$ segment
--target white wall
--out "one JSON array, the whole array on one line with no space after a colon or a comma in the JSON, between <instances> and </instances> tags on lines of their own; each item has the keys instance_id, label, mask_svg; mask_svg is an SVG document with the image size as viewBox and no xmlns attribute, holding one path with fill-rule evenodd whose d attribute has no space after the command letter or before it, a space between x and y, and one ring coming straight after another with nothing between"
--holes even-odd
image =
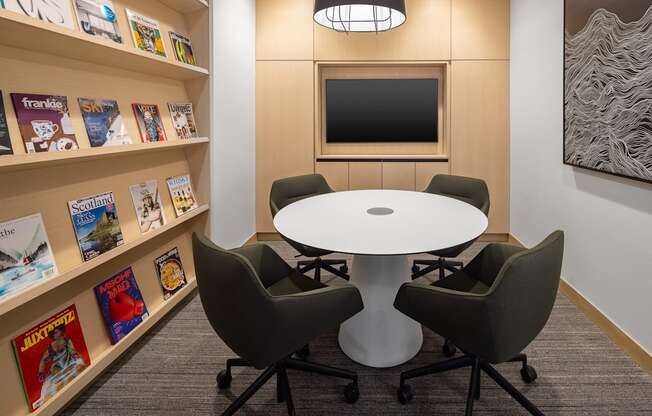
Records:
<instances>
[{"instance_id":1,"label":"white wall","mask_svg":"<svg viewBox=\"0 0 652 416\"><path fill-rule=\"evenodd\" d=\"M563 144L563 0L511 0L511 222L513 235L528 246L538 242L554 229L563 229L566 233L566 245L563 278L646 350L652 352L652 185L562 165Z\"/></svg>"},{"instance_id":2,"label":"white wall","mask_svg":"<svg viewBox=\"0 0 652 416\"><path fill-rule=\"evenodd\" d=\"M241 245L255 233L255 0L212 0L213 49L212 66L213 82L212 86L213 100L213 142L211 158L212 164L212 182L211 221L212 237L215 242L225 248L233 248Z\"/></svg>"}]
</instances>

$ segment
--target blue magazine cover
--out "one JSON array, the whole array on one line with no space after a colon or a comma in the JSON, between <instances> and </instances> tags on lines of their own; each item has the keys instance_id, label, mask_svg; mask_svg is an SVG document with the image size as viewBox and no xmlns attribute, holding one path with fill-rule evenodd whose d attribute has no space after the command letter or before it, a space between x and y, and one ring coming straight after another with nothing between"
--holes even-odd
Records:
<instances>
[{"instance_id":1,"label":"blue magazine cover","mask_svg":"<svg viewBox=\"0 0 652 416\"><path fill-rule=\"evenodd\" d=\"M116 206L112 191L76 200L70 201L69 206L72 221L83 260L88 261L110 250L122 245L124 241L119 222Z\"/></svg>"},{"instance_id":2,"label":"blue magazine cover","mask_svg":"<svg viewBox=\"0 0 652 416\"><path fill-rule=\"evenodd\" d=\"M127 131L116 100L107 100L83 98L79 98L78 100L91 147L110 146L132 144L132 140Z\"/></svg>"},{"instance_id":3,"label":"blue magazine cover","mask_svg":"<svg viewBox=\"0 0 652 416\"><path fill-rule=\"evenodd\" d=\"M136 281L132 268L128 267L95 287L96 296L104 319L113 343L114 344L128 334L149 316L145 303Z\"/></svg>"}]
</instances>

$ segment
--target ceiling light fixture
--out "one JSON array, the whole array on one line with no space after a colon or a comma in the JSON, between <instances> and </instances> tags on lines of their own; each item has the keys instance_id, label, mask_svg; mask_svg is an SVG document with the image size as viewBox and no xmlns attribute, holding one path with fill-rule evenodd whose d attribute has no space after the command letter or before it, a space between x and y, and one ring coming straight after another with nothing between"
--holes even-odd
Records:
<instances>
[{"instance_id":1,"label":"ceiling light fixture","mask_svg":"<svg viewBox=\"0 0 652 416\"><path fill-rule=\"evenodd\" d=\"M316 0L314 8L314 21L323 26L341 32L381 32L390 30L403 24L406 20L405 0Z\"/></svg>"}]
</instances>

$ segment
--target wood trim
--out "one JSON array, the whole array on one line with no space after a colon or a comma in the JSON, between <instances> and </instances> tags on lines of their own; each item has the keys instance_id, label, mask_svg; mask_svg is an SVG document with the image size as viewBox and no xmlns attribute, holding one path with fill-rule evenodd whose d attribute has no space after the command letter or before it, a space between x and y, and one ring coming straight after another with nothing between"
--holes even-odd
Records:
<instances>
[{"instance_id":1,"label":"wood trim","mask_svg":"<svg viewBox=\"0 0 652 416\"><path fill-rule=\"evenodd\" d=\"M393 155L386 154L384 155L321 155L316 158L316 162L343 161L394 161L417 162L448 162L448 155L443 154L441 155L417 155L413 154Z\"/></svg>"},{"instance_id":2,"label":"wood trim","mask_svg":"<svg viewBox=\"0 0 652 416\"><path fill-rule=\"evenodd\" d=\"M210 6L206 0L158 0L162 3L166 5L176 11L183 13L190 13L203 10L207 10Z\"/></svg>"},{"instance_id":3,"label":"wood trim","mask_svg":"<svg viewBox=\"0 0 652 416\"><path fill-rule=\"evenodd\" d=\"M258 242L258 238L257 233L255 233L241 246L243 247L255 244Z\"/></svg>"},{"instance_id":4,"label":"wood trim","mask_svg":"<svg viewBox=\"0 0 652 416\"><path fill-rule=\"evenodd\" d=\"M652 356L632 338L622 330L587 299L580 293L562 278L560 285L559 291L563 294L599 328L624 352L645 371L652 376ZM516 237L511 234L509 236L509 243L521 247L525 247Z\"/></svg>"}]
</instances>

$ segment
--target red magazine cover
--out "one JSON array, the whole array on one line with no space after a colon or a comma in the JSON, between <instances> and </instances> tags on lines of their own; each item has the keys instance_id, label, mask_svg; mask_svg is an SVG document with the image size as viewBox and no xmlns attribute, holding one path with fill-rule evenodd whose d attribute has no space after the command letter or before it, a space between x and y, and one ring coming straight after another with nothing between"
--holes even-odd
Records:
<instances>
[{"instance_id":1,"label":"red magazine cover","mask_svg":"<svg viewBox=\"0 0 652 416\"><path fill-rule=\"evenodd\" d=\"M13 343L26 394L31 410L35 411L53 397L87 368L90 364L90 359L83 335L76 308L73 304L32 328L14 339Z\"/></svg>"}]
</instances>

